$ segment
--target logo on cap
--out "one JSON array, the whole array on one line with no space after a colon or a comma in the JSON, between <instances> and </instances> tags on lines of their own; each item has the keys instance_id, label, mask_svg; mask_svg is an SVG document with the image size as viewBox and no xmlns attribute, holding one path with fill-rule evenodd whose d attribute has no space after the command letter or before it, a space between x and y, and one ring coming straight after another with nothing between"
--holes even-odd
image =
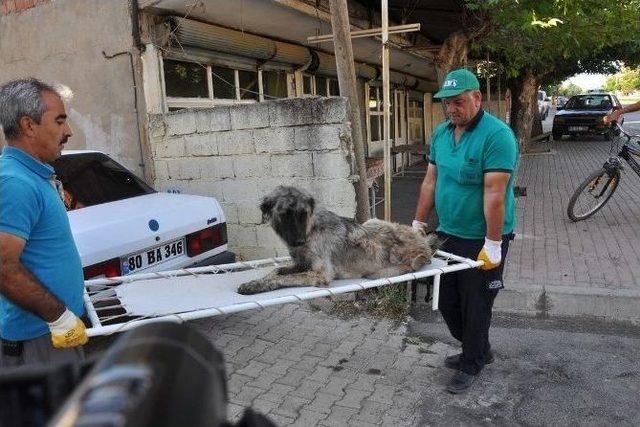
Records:
<instances>
[{"instance_id":1,"label":"logo on cap","mask_svg":"<svg viewBox=\"0 0 640 427\"><path fill-rule=\"evenodd\" d=\"M450 87L457 87L457 80L446 80L444 83L443 88Z\"/></svg>"}]
</instances>

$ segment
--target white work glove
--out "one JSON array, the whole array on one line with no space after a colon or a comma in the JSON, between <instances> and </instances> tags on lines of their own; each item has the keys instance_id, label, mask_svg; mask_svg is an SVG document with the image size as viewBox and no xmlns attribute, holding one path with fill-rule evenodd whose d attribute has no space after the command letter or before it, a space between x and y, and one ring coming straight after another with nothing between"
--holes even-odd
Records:
<instances>
[{"instance_id":1,"label":"white work glove","mask_svg":"<svg viewBox=\"0 0 640 427\"><path fill-rule=\"evenodd\" d=\"M485 270L490 270L495 268L499 266L501 262L502 258L502 251L501 249L502 241L497 241L491 240L485 237L485 242L483 247L479 254L478 253L477 261L483 261L484 265L479 267L480 269Z\"/></svg>"},{"instance_id":2,"label":"white work glove","mask_svg":"<svg viewBox=\"0 0 640 427\"><path fill-rule=\"evenodd\" d=\"M79 346L87 343L88 339L86 332L85 326L81 319L68 309L65 309L64 313L56 320L48 324L51 334L52 343L55 348L66 348Z\"/></svg>"},{"instance_id":3,"label":"white work glove","mask_svg":"<svg viewBox=\"0 0 640 427\"><path fill-rule=\"evenodd\" d=\"M427 223L414 219L412 222L412 228L417 231L423 231L426 226L427 228Z\"/></svg>"}]
</instances>

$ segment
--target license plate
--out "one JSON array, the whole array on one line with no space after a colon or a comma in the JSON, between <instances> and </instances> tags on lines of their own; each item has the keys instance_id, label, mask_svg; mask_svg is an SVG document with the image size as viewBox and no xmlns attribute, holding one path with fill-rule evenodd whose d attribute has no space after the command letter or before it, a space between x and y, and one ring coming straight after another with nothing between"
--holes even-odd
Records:
<instances>
[{"instance_id":1,"label":"license plate","mask_svg":"<svg viewBox=\"0 0 640 427\"><path fill-rule=\"evenodd\" d=\"M144 270L178 257L185 253L185 239L183 238L167 243L139 252L121 258L122 274L125 275Z\"/></svg>"},{"instance_id":2,"label":"license plate","mask_svg":"<svg viewBox=\"0 0 640 427\"><path fill-rule=\"evenodd\" d=\"M576 132L583 131L588 131L588 126L570 126L569 129L570 133L572 131Z\"/></svg>"}]
</instances>

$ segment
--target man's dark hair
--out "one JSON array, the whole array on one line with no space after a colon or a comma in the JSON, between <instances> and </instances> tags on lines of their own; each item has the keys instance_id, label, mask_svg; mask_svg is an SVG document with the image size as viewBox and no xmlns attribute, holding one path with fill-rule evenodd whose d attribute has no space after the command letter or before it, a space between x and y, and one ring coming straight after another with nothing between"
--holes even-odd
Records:
<instances>
[{"instance_id":1,"label":"man's dark hair","mask_svg":"<svg viewBox=\"0 0 640 427\"><path fill-rule=\"evenodd\" d=\"M23 117L29 117L39 124L46 109L45 103L42 97L42 93L47 91L58 94L58 91L52 86L34 78L14 80L0 86L0 127L2 127L6 139L11 140L17 138L20 134L20 119Z\"/></svg>"}]
</instances>

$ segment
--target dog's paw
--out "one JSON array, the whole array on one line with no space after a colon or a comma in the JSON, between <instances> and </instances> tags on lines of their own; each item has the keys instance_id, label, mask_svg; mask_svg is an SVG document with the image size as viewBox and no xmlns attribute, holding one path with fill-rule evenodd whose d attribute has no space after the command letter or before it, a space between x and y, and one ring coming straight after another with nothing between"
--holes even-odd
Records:
<instances>
[{"instance_id":1,"label":"dog's paw","mask_svg":"<svg viewBox=\"0 0 640 427\"><path fill-rule=\"evenodd\" d=\"M258 293L263 292L263 291L260 286L260 283L256 281L252 281L241 284L238 288L237 293L241 294L242 295L250 295Z\"/></svg>"},{"instance_id":2,"label":"dog's paw","mask_svg":"<svg viewBox=\"0 0 640 427\"><path fill-rule=\"evenodd\" d=\"M413 271L416 271L420 269L427 264L430 263L430 259L425 255L418 255L418 256L414 258L411 262L411 267Z\"/></svg>"}]
</instances>

